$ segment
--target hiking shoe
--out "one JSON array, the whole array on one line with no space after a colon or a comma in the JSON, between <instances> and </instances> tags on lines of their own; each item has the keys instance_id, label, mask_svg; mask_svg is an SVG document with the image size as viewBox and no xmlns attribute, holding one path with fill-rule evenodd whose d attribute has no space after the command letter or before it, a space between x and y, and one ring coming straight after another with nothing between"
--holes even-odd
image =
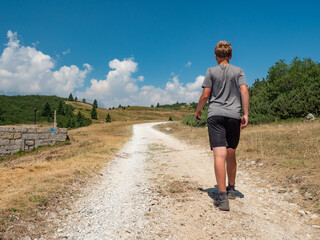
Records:
<instances>
[{"instance_id":1,"label":"hiking shoe","mask_svg":"<svg viewBox=\"0 0 320 240\"><path fill-rule=\"evenodd\" d=\"M229 188L229 185L227 188L227 198L230 199L235 199L236 197L236 190L233 188Z\"/></svg>"},{"instance_id":2,"label":"hiking shoe","mask_svg":"<svg viewBox=\"0 0 320 240\"><path fill-rule=\"evenodd\" d=\"M229 206L229 202L228 199L223 200L217 199L214 200L214 205L220 209L220 210L224 211L228 211L230 210Z\"/></svg>"}]
</instances>

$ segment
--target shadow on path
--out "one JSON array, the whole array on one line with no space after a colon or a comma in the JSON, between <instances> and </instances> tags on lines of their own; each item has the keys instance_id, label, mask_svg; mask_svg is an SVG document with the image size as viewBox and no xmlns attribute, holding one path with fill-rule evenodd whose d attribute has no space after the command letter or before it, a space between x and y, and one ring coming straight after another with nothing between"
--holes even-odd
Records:
<instances>
[{"instance_id":1,"label":"shadow on path","mask_svg":"<svg viewBox=\"0 0 320 240\"><path fill-rule=\"evenodd\" d=\"M202 189L204 188L199 187L198 190L202 192L206 192L210 198L215 199L219 198L218 197L219 189L218 191L218 186L216 185L215 184L214 188ZM240 191L236 190L236 198L244 198L244 193L243 195Z\"/></svg>"}]
</instances>

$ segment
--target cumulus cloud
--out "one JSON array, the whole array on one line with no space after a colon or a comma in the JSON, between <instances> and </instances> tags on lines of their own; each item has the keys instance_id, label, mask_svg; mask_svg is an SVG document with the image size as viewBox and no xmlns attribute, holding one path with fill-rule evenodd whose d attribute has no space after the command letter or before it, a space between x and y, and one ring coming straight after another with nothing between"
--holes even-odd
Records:
<instances>
[{"instance_id":1,"label":"cumulus cloud","mask_svg":"<svg viewBox=\"0 0 320 240\"><path fill-rule=\"evenodd\" d=\"M94 99L98 99L104 106L109 107L121 105L147 105L159 103L163 104L168 103L183 102L187 102L197 101L202 91L201 85L205 76L198 76L194 82L185 84L181 83L178 75L174 75L166 84L164 89L150 85L138 86L137 82L145 80L143 76L133 77L134 73L136 73L138 69L138 63L135 62L133 58L130 58L121 60L115 59L109 62L109 66L111 69L103 80L91 79L91 85L83 92L77 92L77 96L81 98L85 98L91 101Z\"/></svg>"},{"instance_id":2,"label":"cumulus cloud","mask_svg":"<svg viewBox=\"0 0 320 240\"><path fill-rule=\"evenodd\" d=\"M190 67L192 64L192 62L188 61L185 65L185 67Z\"/></svg>"},{"instance_id":3,"label":"cumulus cloud","mask_svg":"<svg viewBox=\"0 0 320 240\"><path fill-rule=\"evenodd\" d=\"M187 102L197 101L202 91L201 86L204 76L199 76L192 82L185 84L179 80L179 75L172 73L171 78L166 83L165 88L161 88L151 85L141 85L145 82L144 75L135 76L138 70L138 63L132 58L120 59L114 59L109 62L109 70L104 79L87 79L88 74L94 69L86 62L80 70L76 65L64 66L57 69L55 61L52 57L36 49L37 44L30 46L22 46L15 32L7 31L8 42L0 56L0 92L16 94L40 94L64 96L68 96L70 92L75 92L79 99L84 98L90 101L97 99L101 105L107 107L118 106L118 104L127 105L141 105L148 106L159 103L162 104L180 102ZM86 90L76 92L76 89L83 86L86 80ZM71 53L68 48L63 54Z\"/></svg>"},{"instance_id":4,"label":"cumulus cloud","mask_svg":"<svg viewBox=\"0 0 320 240\"><path fill-rule=\"evenodd\" d=\"M122 61L115 59L109 62L109 67L113 70L110 70L106 76L106 79L102 80L92 79L91 82L91 86L87 88L85 92L78 92L77 95L88 99L92 99L96 98L105 99L116 98L125 96L136 93L139 89L136 83L138 80L132 77L132 74L136 72L138 63L134 62L133 58L129 58Z\"/></svg>"},{"instance_id":5,"label":"cumulus cloud","mask_svg":"<svg viewBox=\"0 0 320 240\"><path fill-rule=\"evenodd\" d=\"M55 61L49 56L36 49L36 45L31 46L22 46L17 36L17 33L9 30L7 34L8 42L0 57L0 91L22 94L51 94L63 96L66 96L76 88L82 86L85 78L92 68L88 63L84 64L82 71L76 65L64 66L57 70L54 70L55 66Z\"/></svg>"}]
</instances>

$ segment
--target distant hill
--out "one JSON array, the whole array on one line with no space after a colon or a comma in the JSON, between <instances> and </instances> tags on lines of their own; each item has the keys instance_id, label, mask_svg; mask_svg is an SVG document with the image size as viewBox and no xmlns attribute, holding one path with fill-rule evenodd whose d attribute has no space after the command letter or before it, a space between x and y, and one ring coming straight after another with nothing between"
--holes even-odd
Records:
<instances>
[{"instance_id":1,"label":"distant hill","mask_svg":"<svg viewBox=\"0 0 320 240\"><path fill-rule=\"evenodd\" d=\"M181 120L187 115L194 112L193 108L185 104L184 104L177 109L177 107L174 103L170 109L170 105L166 105L165 108L161 107L153 107L131 106L121 106L117 108L108 109L102 108L97 108L98 120L93 120L93 122L104 122L108 113L111 117L111 120L116 122L129 121L143 121L147 120L162 121L168 121L170 116L171 116L174 121ZM66 104L71 105L74 109L74 113L76 114L80 111L86 117L90 117L92 106L91 104L79 102L71 101L67 101Z\"/></svg>"},{"instance_id":2,"label":"distant hill","mask_svg":"<svg viewBox=\"0 0 320 240\"><path fill-rule=\"evenodd\" d=\"M57 119L58 127L63 127L74 128L82 126L86 126L91 124L91 120L89 118L85 118L82 114L76 116L73 112L74 108L71 106L64 103L67 99L54 96L42 96L38 95L18 96L10 96L0 95L0 125L30 124L33 124L34 120L34 108L38 109L37 110L36 115L37 123L42 123L44 124L53 123L53 116L54 110L57 110Z\"/></svg>"},{"instance_id":3,"label":"distant hill","mask_svg":"<svg viewBox=\"0 0 320 240\"><path fill-rule=\"evenodd\" d=\"M191 106L184 103L180 103L161 105L157 107L125 106L121 106L112 109L98 108L97 109L98 120L91 120L91 116L92 104L74 101L67 101L68 99L55 96L29 95L25 96L10 96L0 95L0 125L33 124L34 118L34 108L36 108L37 123L45 125L53 123L53 114L54 110L57 110L57 121L58 127L66 127L70 129L89 125L93 122L94 123L105 122L108 114L111 116L111 122L132 121L144 121L148 120L155 121L168 121L170 117L175 121L177 120L181 120L187 115L194 112L194 108Z\"/></svg>"}]
</instances>

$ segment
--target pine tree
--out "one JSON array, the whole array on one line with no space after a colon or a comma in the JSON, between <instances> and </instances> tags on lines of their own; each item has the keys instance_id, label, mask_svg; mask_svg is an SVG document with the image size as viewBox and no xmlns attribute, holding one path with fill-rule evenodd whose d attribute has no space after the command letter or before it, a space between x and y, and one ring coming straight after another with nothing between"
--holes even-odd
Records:
<instances>
[{"instance_id":1,"label":"pine tree","mask_svg":"<svg viewBox=\"0 0 320 240\"><path fill-rule=\"evenodd\" d=\"M0 106L0 122L4 122L5 120L3 116L3 111Z\"/></svg>"},{"instance_id":2,"label":"pine tree","mask_svg":"<svg viewBox=\"0 0 320 240\"><path fill-rule=\"evenodd\" d=\"M94 99L93 106L96 108L98 108L98 104L96 99Z\"/></svg>"},{"instance_id":3,"label":"pine tree","mask_svg":"<svg viewBox=\"0 0 320 240\"><path fill-rule=\"evenodd\" d=\"M152 108L155 106L152 104L151 107Z\"/></svg>"},{"instance_id":4,"label":"pine tree","mask_svg":"<svg viewBox=\"0 0 320 240\"><path fill-rule=\"evenodd\" d=\"M95 107L93 105L91 113L91 119L98 119L97 116L97 112Z\"/></svg>"},{"instance_id":5,"label":"pine tree","mask_svg":"<svg viewBox=\"0 0 320 240\"><path fill-rule=\"evenodd\" d=\"M74 99L72 94L71 92L68 98L69 101L74 101Z\"/></svg>"},{"instance_id":6,"label":"pine tree","mask_svg":"<svg viewBox=\"0 0 320 240\"><path fill-rule=\"evenodd\" d=\"M77 120L79 127L83 126L83 114L82 116L81 111L79 111L77 115Z\"/></svg>"},{"instance_id":7,"label":"pine tree","mask_svg":"<svg viewBox=\"0 0 320 240\"><path fill-rule=\"evenodd\" d=\"M106 122L109 122L107 123L111 122L111 117L109 113L108 113L106 118Z\"/></svg>"},{"instance_id":8,"label":"pine tree","mask_svg":"<svg viewBox=\"0 0 320 240\"><path fill-rule=\"evenodd\" d=\"M172 117L170 115L169 120L169 121L173 121Z\"/></svg>"},{"instance_id":9,"label":"pine tree","mask_svg":"<svg viewBox=\"0 0 320 240\"><path fill-rule=\"evenodd\" d=\"M158 102L156 106L158 109L160 106L160 104Z\"/></svg>"},{"instance_id":10,"label":"pine tree","mask_svg":"<svg viewBox=\"0 0 320 240\"><path fill-rule=\"evenodd\" d=\"M86 103L86 99L84 97L82 100L83 103Z\"/></svg>"},{"instance_id":11,"label":"pine tree","mask_svg":"<svg viewBox=\"0 0 320 240\"><path fill-rule=\"evenodd\" d=\"M63 110L63 105L62 101L60 101L58 107L57 114L60 115L65 115L64 108Z\"/></svg>"},{"instance_id":12,"label":"pine tree","mask_svg":"<svg viewBox=\"0 0 320 240\"><path fill-rule=\"evenodd\" d=\"M121 108L122 107L120 103L118 107L119 108Z\"/></svg>"},{"instance_id":13,"label":"pine tree","mask_svg":"<svg viewBox=\"0 0 320 240\"><path fill-rule=\"evenodd\" d=\"M75 101L77 102L78 100L77 95L74 100Z\"/></svg>"},{"instance_id":14,"label":"pine tree","mask_svg":"<svg viewBox=\"0 0 320 240\"><path fill-rule=\"evenodd\" d=\"M71 128L70 129L75 127L75 123L74 118L69 116L68 119L67 124L67 128Z\"/></svg>"},{"instance_id":15,"label":"pine tree","mask_svg":"<svg viewBox=\"0 0 320 240\"><path fill-rule=\"evenodd\" d=\"M43 109L42 112L42 116L45 116L49 118L52 116L51 108L48 102L45 103L47 104L45 104Z\"/></svg>"}]
</instances>

